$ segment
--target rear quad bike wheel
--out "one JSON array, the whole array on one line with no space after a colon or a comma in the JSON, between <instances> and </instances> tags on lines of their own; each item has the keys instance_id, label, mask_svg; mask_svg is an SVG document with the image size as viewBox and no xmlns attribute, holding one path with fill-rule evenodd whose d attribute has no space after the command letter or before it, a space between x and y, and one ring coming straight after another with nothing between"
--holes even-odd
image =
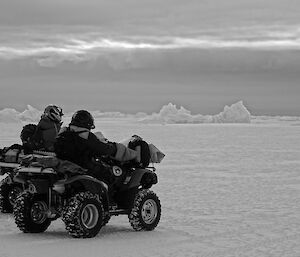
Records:
<instances>
[{"instance_id":1,"label":"rear quad bike wheel","mask_svg":"<svg viewBox=\"0 0 300 257\"><path fill-rule=\"evenodd\" d=\"M51 222L47 215L48 207L46 199L46 195L33 194L29 192L22 192L17 198L15 202L13 213L15 218L15 222L18 228L25 233L40 233L45 231L49 226Z\"/></svg>"},{"instance_id":2,"label":"rear quad bike wheel","mask_svg":"<svg viewBox=\"0 0 300 257\"><path fill-rule=\"evenodd\" d=\"M138 231L143 230L150 231L155 229L159 222L161 215L161 206L160 201L156 194L152 191L148 189L144 189L139 191L136 195L131 211L129 215L129 221L134 230Z\"/></svg>"},{"instance_id":3,"label":"rear quad bike wheel","mask_svg":"<svg viewBox=\"0 0 300 257\"><path fill-rule=\"evenodd\" d=\"M0 187L0 211L3 213L12 213L14 204L17 197L23 190L21 186L16 184L5 184Z\"/></svg>"},{"instance_id":4,"label":"rear quad bike wheel","mask_svg":"<svg viewBox=\"0 0 300 257\"><path fill-rule=\"evenodd\" d=\"M88 238L95 237L98 233L103 225L104 221L104 210L102 202L98 195L88 192L79 192L69 200L67 206L63 210L62 218L65 224L66 229L71 236L75 238Z\"/></svg>"}]
</instances>

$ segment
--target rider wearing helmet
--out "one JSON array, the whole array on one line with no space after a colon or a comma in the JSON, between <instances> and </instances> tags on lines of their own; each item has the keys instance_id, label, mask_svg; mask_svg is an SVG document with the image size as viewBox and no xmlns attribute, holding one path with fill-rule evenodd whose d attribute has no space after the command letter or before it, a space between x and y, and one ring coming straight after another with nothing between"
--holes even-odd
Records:
<instances>
[{"instance_id":1,"label":"rider wearing helmet","mask_svg":"<svg viewBox=\"0 0 300 257\"><path fill-rule=\"evenodd\" d=\"M58 124L61 123L62 116L63 116L62 108L55 105L49 105L45 108L43 116Z\"/></svg>"},{"instance_id":2,"label":"rider wearing helmet","mask_svg":"<svg viewBox=\"0 0 300 257\"><path fill-rule=\"evenodd\" d=\"M62 108L55 105L48 105L45 109L38 124L36 128L33 136L31 137L29 142L24 145L25 151L29 152L34 150L54 151L54 143L59 132L62 124L61 120L62 120L63 113Z\"/></svg>"},{"instance_id":3,"label":"rider wearing helmet","mask_svg":"<svg viewBox=\"0 0 300 257\"><path fill-rule=\"evenodd\" d=\"M91 130L95 128L93 116L86 110L80 110L75 112L68 127L62 129L58 136L54 146L57 157L63 160L68 160L89 170L90 174L103 180L109 184L112 182L109 173L104 174L102 165L94 161L97 158L105 156L110 157L119 161L127 161L137 159L137 152L121 144L98 138Z\"/></svg>"},{"instance_id":4,"label":"rider wearing helmet","mask_svg":"<svg viewBox=\"0 0 300 257\"><path fill-rule=\"evenodd\" d=\"M72 117L70 125L71 125L84 128L90 130L95 128L94 122L94 118L93 117L88 111L84 110L80 110L76 112L75 112Z\"/></svg>"}]
</instances>

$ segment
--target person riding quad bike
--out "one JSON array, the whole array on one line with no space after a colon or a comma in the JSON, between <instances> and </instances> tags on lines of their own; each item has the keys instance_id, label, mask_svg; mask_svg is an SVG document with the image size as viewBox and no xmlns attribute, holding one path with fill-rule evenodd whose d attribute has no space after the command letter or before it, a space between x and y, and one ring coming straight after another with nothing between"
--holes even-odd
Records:
<instances>
[{"instance_id":1,"label":"person riding quad bike","mask_svg":"<svg viewBox=\"0 0 300 257\"><path fill-rule=\"evenodd\" d=\"M98 157L108 157L121 162L129 162L138 164L140 160L140 156L137 151L119 143L111 142L106 139L97 137L97 134L92 133L91 130L95 128L93 116L86 110L80 110L75 112L68 127L67 128L63 128L57 137L54 146L54 151L59 159L70 161L88 170L90 175L103 181L109 185L114 182L110 172L107 172L105 168L95 160Z\"/></svg>"},{"instance_id":2,"label":"person riding quad bike","mask_svg":"<svg viewBox=\"0 0 300 257\"><path fill-rule=\"evenodd\" d=\"M62 119L63 113L62 108L55 105L48 105L45 109L38 124L37 125L31 124L26 125L23 129L21 133L21 138L25 153L31 153L35 150L40 150L54 152L54 145L57 136L61 128L62 123Z\"/></svg>"},{"instance_id":3,"label":"person riding quad bike","mask_svg":"<svg viewBox=\"0 0 300 257\"><path fill-rule=\"evenodd\" d=\"M36 153L40 151L44 152L53 151L54 149L54 143L62 124L61 120L63 115L62 109L55 105L48 105L45 109L38 124L28 124L24 126L20 134L22 145L18 144L14 144L11 146L0 149L0 174L1 178L0 185L0 211L4 213L11 213L13 210L13 204L18 194L23 191L23 185L13 181L12 176L13 171L20 163L22 159L26 154L35 152Z\"/></svg>"}]
</instances>

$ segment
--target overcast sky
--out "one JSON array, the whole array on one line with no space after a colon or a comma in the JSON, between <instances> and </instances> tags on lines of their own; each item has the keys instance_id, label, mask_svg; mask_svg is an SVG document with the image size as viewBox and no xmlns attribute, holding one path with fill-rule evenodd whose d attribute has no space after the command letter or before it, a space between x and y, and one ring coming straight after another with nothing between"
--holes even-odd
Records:
<instances>
[{"instance_id":1,"label":"overcast sky","mask_svg":"<svg viewBox=\"0 0 300 257\"><path fill-rule=\"evenodd\" d=\"M40 108L50 102L62 105L69 110L79 107L86 108L132 112L144 111L149 112L158 111L161 106L170 102L183 106L195 113L212 114L219 112L224 105L243 100L249 109L256 114L300 115L299 111L300 79L298 75L300 70L299 42L300 32L300 0L121 0L117 1L97 0L0 0L0 90L0 109L7 107L22 109L28 104Z\"/></svg>"},{"instance_id":2,"label":"overcast sky","mask_svg":"<svg viewBox=\"0 0 300 257\"><path fill-rule=\"evenodd\" d=\"M24 1L16 0L1 0L0 17L0 24L89 24L106 25L117 24L121 21L129 23L135 21L146 22L154 22L153 26L158 23L170 26L184 24L184 25L201 26L198 22L207 23L213 25L217 25L234 20L242 22L253 22L261 20L294 22L299 20L300 3L296 0L229 0L225 1L221 0L191 0L187 1L179 0L115 0L63 0L28 0Z\"/></svg>"}]
</instances>

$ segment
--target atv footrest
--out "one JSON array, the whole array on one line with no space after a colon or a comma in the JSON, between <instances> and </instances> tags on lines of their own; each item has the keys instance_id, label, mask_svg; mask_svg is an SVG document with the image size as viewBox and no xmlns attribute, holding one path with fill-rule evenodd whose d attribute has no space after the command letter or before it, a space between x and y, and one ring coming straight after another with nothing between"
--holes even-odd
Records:
<instances>
[{"instance_id":1,"label":"atv footrest","mask_svg":"<svg viewBox=\"0 0 300 257\"><path fill-rule=\"evenodd\" d=\"M111 215L117 216L118 215L122 215L126 214L126 215L130 213L130 211L125 209L118 209L114 210L110 210L109 213Z\"/></svg>"}]
</instances>

